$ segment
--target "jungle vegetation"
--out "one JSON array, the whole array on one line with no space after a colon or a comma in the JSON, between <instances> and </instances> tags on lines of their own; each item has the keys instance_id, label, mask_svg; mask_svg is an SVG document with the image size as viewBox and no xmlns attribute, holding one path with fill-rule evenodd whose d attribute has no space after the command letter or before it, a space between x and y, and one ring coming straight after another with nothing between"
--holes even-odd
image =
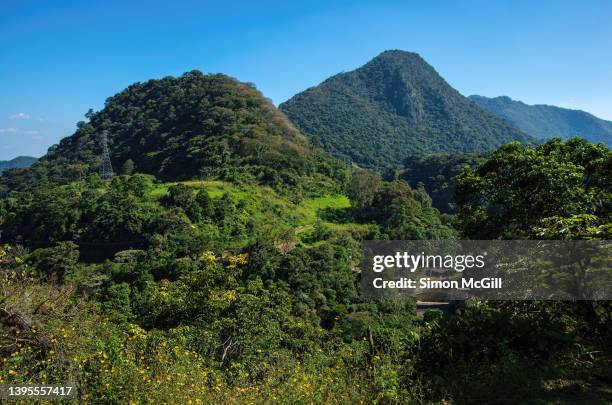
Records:
<instances>
[{"instance_id":1,"label":"jungle vegetation","mask_svg":"<svg viewBox=\"0 0 612 405\"><path fill-rule=\"evenodd\" d=\"M190 72L183 76L136 84L108 100L106 105L31 168L9 171L1 178L0 219L3 243L0 254L0 383L75 383L80 401L91 403L460 403L567 399L566 386L571 385L581 400L610 401L610 341L612 334L609 302L576 303L548 302L469 302L463 316L427 313L423 319L416 316L414 302L364 299L359 293L360 241L367 239L541 238L610 238L610 149L578 140L553 140L535 148L517 143L507 144L456 176L458 212L452 221L438 213L425 189L344 163L312 144L252 87L225 76ZM112 163L118 173L113 179L100 179L97 134L108 129Z\"/></svg>"}]
</instances>

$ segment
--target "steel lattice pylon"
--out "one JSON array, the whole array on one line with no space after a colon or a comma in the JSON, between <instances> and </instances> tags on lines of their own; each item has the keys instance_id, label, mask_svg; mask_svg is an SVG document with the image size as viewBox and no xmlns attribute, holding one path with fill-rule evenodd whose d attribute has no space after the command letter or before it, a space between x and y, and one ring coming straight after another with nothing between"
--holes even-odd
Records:
<instances>
[{"instance_id":1,"label":"steel lattice pylon","mask_svg":"<svg viewBox=\"0 0 612 405\"><path fill-rule=\"evenodd\" d=\"M100 170L100 177L103 179L111 179L114 175L110 158L108 146L108 135L106 130L103 130L101 136L101 142L102 150Z\"/></svg>"}]
</instances>

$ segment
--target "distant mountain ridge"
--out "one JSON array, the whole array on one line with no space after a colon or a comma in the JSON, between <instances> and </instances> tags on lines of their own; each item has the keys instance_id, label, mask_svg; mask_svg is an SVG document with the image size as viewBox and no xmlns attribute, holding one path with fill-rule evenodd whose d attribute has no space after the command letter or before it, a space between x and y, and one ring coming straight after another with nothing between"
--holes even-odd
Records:
<instances>
[{"instance_id":1,"label":"distant mountain ridge","mask_svg":"<svg viewBox=\"0 0 612 405\"><path fill-rule=\"evenodd\" d=\"M382 53L363 66L351 72L337 74L317 86L305 90L279 106L291 121L306 134L320 141L324 148L336 155L350 159L365 167L378 168L401 163L406 156L439 153L479 153L488 151L512 140L531 142L532 138L493 114L479 107L448 84L435 70L416 53L395 50Z\"/></svg>"},{"instance_id":2,"label":"distant mountain ridge","mask_svg":"<svg viewBox=\"0 0 612 405\"><path fill-rule=\"evenodd\" d=\"M553 137L559 137L563 139L578 135L591 142L595 143L602 142L608 146L612 146L612 122L598 118L585 111L569 109L550 105L529 105L506 96L490 98L476 95L468 97L481 107L486 109L504 119L509 123L524 132L537 138L546 139Z\"/></svg>"},{"instance_id":3,"label":"distant mountain ridge","mask_svg":"<svg viewBox=\"0 0 612 405\"><path fill-rule=\"evenodd\" d=\"M18 156L18 157L5 161L0 161L0 175L4 171L9 169L16 168L26 168L30 166L39 159L29 156Z\"/></svg>"}]
</instances>

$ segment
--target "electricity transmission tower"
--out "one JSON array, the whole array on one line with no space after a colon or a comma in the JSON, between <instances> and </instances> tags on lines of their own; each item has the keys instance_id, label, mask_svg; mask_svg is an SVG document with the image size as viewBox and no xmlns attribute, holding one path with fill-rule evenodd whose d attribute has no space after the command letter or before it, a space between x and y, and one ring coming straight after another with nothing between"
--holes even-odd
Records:
<instances>
[{"instance_id":1,"label":"electricity transmission tower","mask_svg":"<svg viewBox=\"0 0 612 405\"><path fill-rule=\"evenodd\" d=\"M111 179L114 175L109 154L108 143L108 135L106 130L104 130L101 135L102 153L101 157L100 176L103 179Z\"/></svg>"}]
</instances>

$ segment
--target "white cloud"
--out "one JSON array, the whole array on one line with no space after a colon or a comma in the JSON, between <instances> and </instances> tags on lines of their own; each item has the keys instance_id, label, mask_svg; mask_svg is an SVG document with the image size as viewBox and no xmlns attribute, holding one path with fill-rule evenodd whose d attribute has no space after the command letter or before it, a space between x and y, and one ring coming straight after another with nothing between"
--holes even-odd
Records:
<instances>
[{"instance_id":1,"label":"white cloud","mask_svg":"<svg viewBox=\"0 0 612 405\"><path fill-rule=\"evenodd\" d=\"M31 115L27 113L21 112L17 112L19 113L14 114L9 117L11 119L18 119L29 120L31 117Z\"/></svg>"},{"instance_id":2,"label":"white cloud","mask_svg":"<svg viewBox=\"0 0 612 405\"><path fill-rule=\"evenodd\" d=\"M19 131L15 128L11 128L13 127L9 128L0 128L0 133L15 133Z\"/></svg>"},{"instance_id":3,"label":"white cloud","mask_svg":"<svg viewBox=\"0 0 612 405\"><path fill-rule=\"evenodd\" d=\"M33 140L39 140L43 139L43 136L41 135L32 135L31 138Z\"/></svg>"}]
</instances>

